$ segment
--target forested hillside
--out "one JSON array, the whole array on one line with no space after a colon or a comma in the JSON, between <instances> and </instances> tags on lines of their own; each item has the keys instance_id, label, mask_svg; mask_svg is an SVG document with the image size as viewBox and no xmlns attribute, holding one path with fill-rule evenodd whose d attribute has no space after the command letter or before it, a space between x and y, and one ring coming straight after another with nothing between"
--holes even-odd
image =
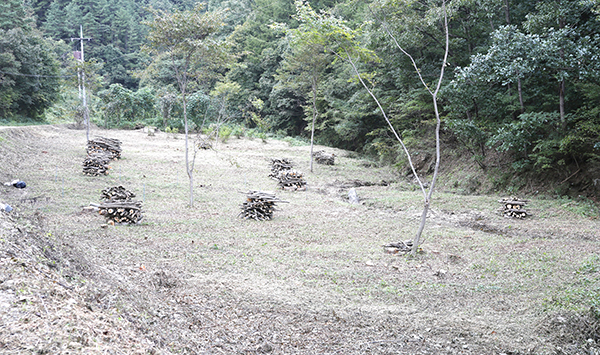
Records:
<instances>
[{"instance_id":1,"label":"forested hillside","mask_svg":"<svg viewBox=\"0 0 600 355\"><path fill-rule=\"evenodd\" d=\"M262 136L271 135L309 138L314 117L316 142L367 154L382 163L404 165L404 157L370 95L362 87L348 64L318 45L299 39L297 7L302 3L288 0L208 0L200 7L192 0L4 0L0 6L0 118L3 123L64 120L82 122L84 115L78 81L85 80L91 120L104 127L129 128L150 124L166 130L183 128L183 101L193 131L217 125L223 136L233 133ZM442 136L445 146L465 154L500 188L521 189L533 177L551 177L562 192L571 189L592 198L598 191L593 182L600 170L600 20L598 0L422 0L393 1L316 0L305 2L323 16L337 18L357 34L356 40L373 55L357 67L410 148L428 154L435 118L430 95L421 83L410 59L399 50L394 40L412 56L426 85L435 87L444 54L443 6L449 15L449 55L439 98L442 122ZM177 14L208 14L221 22L204 38L175 38L170 39L196 45L204 40L203 50L187 59L152 41L150 32L157 31L156 15L177 21ZM80 24L83 30L84 64L74 58L73 52L80 50ZM180 71L184 66L187 74L183 97Z\"/></svg>"}]
</instances>

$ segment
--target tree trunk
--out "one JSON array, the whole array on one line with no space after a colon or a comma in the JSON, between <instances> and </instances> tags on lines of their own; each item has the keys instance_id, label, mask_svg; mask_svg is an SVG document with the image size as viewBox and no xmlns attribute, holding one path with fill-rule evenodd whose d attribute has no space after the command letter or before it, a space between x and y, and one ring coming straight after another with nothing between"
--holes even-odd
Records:
<instances>
[{"instance_id":1,"label":"tree trunk","mask_svg":"<svg viewBox=\"0 0 600 355\"><path fill-rule=\"evenodd\" d=\"M565 92L565 81L564 79L560 81L559 86L559 107L561 124L563 129L566 127L565 112L565 104L564 100Z\"/></svg>"},{"instance_id":2,"label":"tree trunk","mask_svg":"<svg viewBox=\"0 0 600 355\"><path fill-rule=\"evenodd\" d=\"M317 85L316 80L314 77L312 81L313 101L313 116L311 132L311 136L310 157L310 171L312 174L313 170L313 160L314 160L313 156L314 138L315 126L317 115L316 99L317 91Z\"/></svg>"},{"instance_id":3,"label":"tree trunk","mask_svg":"<svg viewBox=\"0 0 600 355\"><path fill-rule=\"evenodd\" d=\"M440 143L440 133L441 121L437 101L437 95L440 89L444 75L444 71L447 63L449 52L449 32L446 5L446 1L443 0L442 4L444 17L445 45L445 51L438 81L435 91L431 90L424 80L418 67L414 59L398 42L385 23L382 22L385 30L399 50L410 59L420 80L423 85L432 96L437 124L435 133L436 145L436 160L433 177L428 194L423 184L418 176L412 163L411 157L406 147L389 120L385 112L379 102L371 91L363 81L352 61L350 62L361 83L374 99L395 136L403 148L407 156L411 169L419 184L424 197L424 206L420 225L414 240L411 252L413 256L418 249L420 238L424 229L425 224L439 169L441 152Z\"/></svg>"},{"instance_id":4,"label":"tree trunk","mask_svg":"<svg viewBox=\"0 0 600 355\"><path fill-rule=\"evenodd\" d=\"M520 105L521 110L521 114L523 114L525 110L524 105L523 97L522 92L522 84L520 76L517 80L518 93Z\"/></svg>"},{"instance_id":5,"label":"tree trunk","mask_svg":"<svg viewBox=\"0 0 600 355\"><path fill-rule=\"evenodd\" d=\"M186 171L189 178L189 189L190 207L193 207L193 173L190 168L189 157L189 146L188 129L187 108L186 95L185 91L182 92L183 110L184 119L185 141L185 149Z\"/></svg>"},{"instance_id":6,"label":"tree trunk","mask_svg":"<svg viewBox=\"0 0 600 355\"><path fill-rule=\"evenodd\" d=\"M565 87L565 79L563 78L559 83L559 108L561 124L563 129L566 128L565 113L564 105ZM561 29L565 28L565 22L564 18L561 17L559 20L559 28ZM564 60L564 49L561 47L559 52L560 54L561 59Z\"/></svg>"},{"instance_id":7,"label":"tree trunk","mask_svg":"<svg viewBox=\"0 0 600 355\"><path fill-rule=\"evenodd\" d=\"M504 1L505 5L505 18L507 25L511 25L510 10L509 0L506 0Z\"/></svg>"}]
</instances>

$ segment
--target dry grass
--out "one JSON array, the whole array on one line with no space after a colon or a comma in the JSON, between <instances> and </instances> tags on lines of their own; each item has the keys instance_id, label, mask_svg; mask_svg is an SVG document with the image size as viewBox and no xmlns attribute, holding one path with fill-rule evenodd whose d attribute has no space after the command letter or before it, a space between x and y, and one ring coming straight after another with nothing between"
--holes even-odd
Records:
<instances>
[{"instance_id":1,"label":"dry grass","mask_svg":"<svg viewBox=\"0 0 600 355\"><path fill-rule=\"evenodd\" d=\"M368 163L347 152L321 147L336 154L336 166L315 165L315 173L308 173L308 148L279 141L232 139L215 150L199 151L196 164L195 206L189 208L182 135L177 139L163 133L150 138L141 131L95 131L99 135L122 140L123 158L115 163L108 177L85 177L81 172L85 142L85 132L58 127L8 128L0 131L0 178L4 181L19 178L29 183L27 189L1 188L1 200L17 207L11 220L3 215L0 286L0 350L7 353L163 353L390 354L394 353L533 354L574 353L589 354L598 338L597 321L587 310L600 304L599 220L560 200L532 199L533 217L526 220L505 219L496 213L498 196L461 196L446 192L436 193L425 234L424 253L410 258L385 253L382 244L412 238L418 224L421 194L408 182L388 169L368 167ZM122 184L144 202L145 217L140 225L101 228L102 218L81 208L99 200L101 189ZM274 191L283 201L271 222L257 222L236 218L247 190ZM304 174L310 188L304 192L280 191L268 177L270 158L290 158ZM344 198L355 179L380 185L356 187L363 204L351 206Z\"/></svg>"}]
</instances>

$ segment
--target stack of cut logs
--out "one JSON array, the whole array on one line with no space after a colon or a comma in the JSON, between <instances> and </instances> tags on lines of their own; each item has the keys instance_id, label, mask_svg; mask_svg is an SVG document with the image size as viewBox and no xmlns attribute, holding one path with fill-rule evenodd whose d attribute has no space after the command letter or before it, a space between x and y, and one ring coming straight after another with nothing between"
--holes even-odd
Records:
<instances>
[{"instance_id":1,"label":"stack of cut logs","mask_svg":"<svg viewBox=\"0 0 600 355\"><path fill-rule=\"evenodd\" d=\"M244 219L254 219L260 221L268 220L272 219L273 213L275 209L275 202L285 202L278 199L274 194L258 191L249 191L247 194L247 199L241 206L242 211L238 216Z\"/></svg>"},{"instance_id":2,"label":"stack of cut logs","mask_svg":"<svg viewBox=\"0 0 600 355\"><path fill-rule=\"evenodd\" d=\"M278 181L278 185L283 189L288 190L306 190L306 181L304 181L302 172L292 169L293 164L290 160L286 159L271 159L271 172L269 176L273 179Z\"/></svg>"},{"instance_id":3,"label":"stack of cut logs","mask_svg":"<svg viewBox=\"0 0 600 355\"><path fill-rule=\"evenodd\" d=\"M502 212L505 217L524 218L529 215L525 209L526 203L527 205L528 200L524 200L513 197L509 198L505 198L504 199L497 201L503 205Z\"/></svg>"},{"instance_id":4,"label":"stack of cut logs","mask_svg":"<svg viewBox=\"0 0 600 355\"><path fill-rule=\"evenodd\" d=\"M121 154L120 141L116 139L97 137L93 140L89 140L87 144L87 156L83 163L83 174L88 175L95 176L108 174L108 169L110 169L109 162L120 158Z\"/></svg>"},{"instance_id":5,"label":"stack of cut logs","mask_svg":"<svg viewBox=\"0 0 600 355\"><path fill-rule=\"evenodd\" d=\"M212 149L212 145L210 141L206 140L204 140L198 143L198 149L209 150L207 149Z\"/></svg>"},{"instance_id":6,"label":"stack of cut logs","mask_svg":"<svg viewBox=\"0 0 600 355\"><path fill-rule=\"evenodd\" d=\"M104 175L108 174L108 169L110 169L109 163L110 159L107 155L103 154L89 154L85 159L83 163L83 173L86 175L95 176Z\"/></svg>"},{"instance_id":7,"label":"stack of cut logs","mask_svg":"<svg viewBox=\"0 0 600 355\"><path fill-rule=\"evenodd\" d=\"M313 153L313 156L317 163L325 165L334 165L335 155L333 154L326 153L326 152L322 150Z\"/></svg>"},{"instance_id":8,"label":"stack of cut logs","mask_svg":"<svg viewBox=\"0 0 600 355\"><path fill-rule=\"evenodd\" d=\"M143 218L142 203L139 201L130 200L136 195L122 186L118 186L102 190L102 197L105 201L101 204L97 206L100 214L106 217L110 224L118 223L127 224L136 224Z\"/></svg>"},{"instance_id":9,"label":"stack of cut logs","mask_svg":"<svg viewBox=\"0 0 600 355\"><path fill-rule=\"evenodd\" d=\"M124 201L122 202L104 202L99 207L99 213L104 216L109 220L109 224L119 223L126 224L136 224L143 218L141 201Z\"/></svg>"},{"instance_id":10,"label":"stack of cut logs","mask_svg":"<svg viewBox=\"0 0 600 355\"><path fill-rule=\"evenodd\" d=\"M107 201L128 201L135 197L134 193L126 189L122 186L117 186L102 190L101 194L101 198Z\"/></svg>"},{"instance_id":11,"label":"stack of cut logs","mask_svg":"<svg viewBox=\"0 0 600 355\"><path fill-rule=\"evenodd\" d=\"M290 160L286 159L271 159L271 172L269 176L270 177L275 180L279 180L279 172L287 170L291 170L293 166L293 164Z\"/></svg>"},{"instance_id":12,"label":"stack of cut logs","mask_svg":"<svg viewBox=\"0 0 600 355\"><path fill-rule=\"evenodd\" d=\"M288 170L283 170L279 172L278 179L279 181L278 186L285 190L306 190L306 182L303 178L303 173L292 169Z\"/></svg>"},{"instance_id":13,"label":"stack of cut logs","mask_svg":"<svg viewBox=\"0 0 600 355\"><path fill-rule=\"evenodd\" d=\"M102 137L96 137L95 139L88 141L87 148L88 155L97 154L104 154L108 156L110 160L115 160L120 159L121 155L121 141L117 139L114 139Z\"/></svg>"}]
</instances>

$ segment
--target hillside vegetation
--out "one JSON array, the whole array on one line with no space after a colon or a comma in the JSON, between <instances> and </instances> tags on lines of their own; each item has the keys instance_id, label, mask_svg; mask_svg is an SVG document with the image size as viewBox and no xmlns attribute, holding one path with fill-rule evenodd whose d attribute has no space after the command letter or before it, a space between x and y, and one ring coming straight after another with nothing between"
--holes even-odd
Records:
<instances>
[{"instance_id":1,"label":"hillside vegetation","mask_svg":"<svg viewBox=\"0 0 600 355\"><path fill-rule=\"evenodd\" d=\"M195 173L197 199L193 208L188 206L182 134L158 132L154 137L141 130L93 130L92 134L122 140L122 159L112 162L108 176L83 176L81 165L85 157L85 132L58 125L0 129L0 182L22 179L28 187L0 186L0 201L15 207L11 213L0 212L0 352L10 354L115 354L271 353L276 354L595 354L600 350L600 232L597 208L587 200L526 195L530 216L522 220L505 218L498 212L500 195L465 195L457 173L447 166L440 179L440 191L432 204L421 252L413 257L386 253L382 245L413 238L421 211L420 193L409 179L392 169L378 167L353 152L324 146L318 147L336 155L335 166L316 165L313 173L307 173L309 147L292 140L233 138L198 153ZM105 225L104 217L83 208L100 201L100 191L119 184L134 192L143 203L144 219L137 225ZM272 191L282 200L270 221L243 220L237 216L249 190ZM268 177L270 158L289 158L305 173L307 191L283 191ZM362 203L349 204L348 189L354 188Z\"/></svg>"}]
</instances>

